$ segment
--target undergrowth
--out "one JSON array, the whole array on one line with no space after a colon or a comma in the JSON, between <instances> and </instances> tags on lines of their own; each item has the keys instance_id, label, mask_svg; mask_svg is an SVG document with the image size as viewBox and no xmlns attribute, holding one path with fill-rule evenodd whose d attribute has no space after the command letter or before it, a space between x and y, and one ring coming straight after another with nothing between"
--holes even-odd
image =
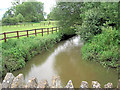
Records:
<instances>
[{"instance_id":1,"label":"undergrowth","mask_svg":"<svg viewBox=\"0 0 120 90\"><path fill-rule=\"evenodd\" d=\"M53 45L61 40L62 36L60 33L54 33L56 34L47 35L43 37L41 36L36 36L38 37L33 36L28 38L22 38L18 40L16 39L10 39L6 42L8 43L4 43L3 41L2 46L2 67L1 69L2 71L0 75L4 75L3 76L7 73L5 72L11 72L19 69L25 66L26 62L30 60L31 58L32 57L36 55L37 54L39 54L48 49L52 47L53 47Z\"/></svg>"}]
</instances>

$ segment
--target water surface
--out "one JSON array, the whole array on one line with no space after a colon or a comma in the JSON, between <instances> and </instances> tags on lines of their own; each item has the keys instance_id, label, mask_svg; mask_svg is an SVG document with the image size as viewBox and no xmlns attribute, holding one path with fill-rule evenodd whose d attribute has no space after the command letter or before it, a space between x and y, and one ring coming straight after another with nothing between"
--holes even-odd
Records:
<instances>
[{"instance_id":1,"label":"water surface","mask_svg":"<svg viewBox=\"0 0 120 90\"><path fill-rule=\"evenodd\" d=\"M101 83L101 84L103 88L103 85L109 82L112 82L115 87L117 86L117 73L115 70L111 69L105 68L98 63L84 60L82 60L81 52L81 48L83 44L81 41L79 36L76 36L64 41L62 41L55 46L51 49L49 49L49 51L44 52L41 54L34 57L29 61L27 63L25 67L17 71L13 72L13 73L15 76L19 74L19 73L23 73L26 82L32 77L36 77L38 80L39 81L43 79L46 79L51 85L52 76L60 76L62 84L62 86L65 86L68 81L71 80L72 80L74 87L79 88L80 86L81 81L85 80L86 81L90 84L89 86L91 87L91 85L90 83L94 80L96 80Z\"/></svg>"}]
</instances>

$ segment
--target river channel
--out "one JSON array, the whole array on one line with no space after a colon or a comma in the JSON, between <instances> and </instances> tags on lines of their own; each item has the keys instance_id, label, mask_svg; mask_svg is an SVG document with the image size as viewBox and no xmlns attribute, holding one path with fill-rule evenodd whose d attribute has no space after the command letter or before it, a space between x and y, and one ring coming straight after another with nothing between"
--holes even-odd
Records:
<instances>
[{"instance_id":1,"label":"river channel","mask_svg":"<svg viewBox=\"0 0 120 90\"><path fill-rule=\"evenodd\" d=\"M81 52L81 48L83 44L79 36L75 36L67 40L62 41L58 43L52 48L47 51L46 51L41 54L34 57L29 61L27 63L25 67L19 70L13 72L13 73L15 76L21 73L24 75L25 82L26 82L32 77L36 77L40 83L40 80L45 79L51 84L52 76L60 76L61 82L63 87L66 85L69 80L72 80L74 87L79 88L80 86L81 81L86 80L89 84L91 88L91 82L95 80L97 80L102 86L103 88L103 85L109 82L113 83L113 84L116 88L117 84L117 80L118 76L116 71L113 69L108 68L104 68L103 66L98 63L90 61L83 60L82 57Z\"/></svg>"}]
</instances>

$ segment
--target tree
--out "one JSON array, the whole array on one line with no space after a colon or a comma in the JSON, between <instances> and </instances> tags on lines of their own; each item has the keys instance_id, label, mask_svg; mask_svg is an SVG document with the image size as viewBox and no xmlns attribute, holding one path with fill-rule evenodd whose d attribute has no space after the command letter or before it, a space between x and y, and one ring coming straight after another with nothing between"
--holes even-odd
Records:
<instances>
[{"instance_id":1,"label":"tree","mask_svg":"<svg viewBox=\"0 0 120 90\"><path fill-rule=\"evenodd\" d=\"M81 2L77 3L79 2L75 3L65 2L61 2L59 3L58 3L56 7L52 10L54 10L54 18L57 20L59 20L59 24L62 28L64 34L69 34L67 35L71 34L75 34L75 30L76 26L75 28L76 25L81 25L82 21L80 16L82 4L84 3Z\"/></svg>"},{"instance_id":2,"label":"tree","mask_svg":"<svg viewBox=\"0 0 120 90\"><path fill-rule=\"evenodd\" d=\"M13 25L14 25L18 23L18 19L15 17L6 17L8 18L3 18L2 21L3 25L10 25L8 24Z\"/></svg>"},{"instance_id":3,"label":"tree","mask_svg":"<svg viewBox=\"0 0 120 90\"><path fill-rule=\"evenodd\" d=\"M117 10L118 4L116 2L112 3L114 2L109 2L105 3L101 2L102 3L98 2L94 2L90 3L84 3L84 7L82 7L82 13L80 15L82 19L83 22L81 26L78 26L77 30L77 34L79 34L84 41L87 41L94 37L96 35L101 33L102 32L101 27L104 26L105 23L107 22L109 26L116 27L117 27L118 19L117 21L118 17L117 18L118 14L118 10L117 12L118 8Z\"/></svg>"},{"instance_id":4,"label":"tree","mask_svg":"<svg viewBox=\"0 0 120 90\"><path fill-rule=\"evenodd\" d=\"M55 15L57 11L57 8L53 8L51 12L47 15L47 20L57 20L56 15Z\"/></svg>"},{"instance_id":5,"label":"tree","mask_svg":"<svg viewBox=\"0 0 120 90\"><path fill-rule=\"evenodd\" d=\"M5 17L7 21L8 18L18 17L16 18L20 21L18 22L24 22L22 21L29 22L41 22L39 21L44 20L43 4L44 3L38 2L24 2L21 4L20 4L17 2L13 2L13 6L9 9L7 10L9 11L6 11L2 19L4 19L3 22L5 19ZM10 18L9 20L11 20Z\"/></svg>"},{"instance_id":6,"label":"tree","mask_svg":"<svg viewBox=\"0 0 120 90\"><path fill-rule=\"evenodd\" d=\"M23 22L24 20L24 19L23 15L19 13L17 16L17 18L19 22Z\"/></svg>"},{"instance_id":7,"label":"tree","mask_svg":"<svg viewBox=\"0 0 120 90\"><path fill-rule=\"evenodd\" d=\"M11 8L7 10L3 16L3 18L12 17L16 16L14 14L15 10L11 7Z\"/></svg>"},{"instance_id":8,"label":"tree","mask_svg":"<svg viewBox=\"0 0 120 90\"><path fill-rule=\"evenodd\" d=\"M22 14L25 20L25 21L30 22L39 22L39 21L44 19L43 12L43 3L39 2L25 2L21 4L16 6L16 10L15 14L18 15L20 12ZM39 16L39 17L38 18L38 16Z\"/></svg>"}]
</instances>

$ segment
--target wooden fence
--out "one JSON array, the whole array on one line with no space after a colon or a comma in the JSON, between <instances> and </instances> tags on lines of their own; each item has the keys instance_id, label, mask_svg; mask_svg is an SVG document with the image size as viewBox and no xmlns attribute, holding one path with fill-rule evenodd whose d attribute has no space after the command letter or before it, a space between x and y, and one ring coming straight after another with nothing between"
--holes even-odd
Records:
<instances>
[{"instance_id":1,"label":"wooden fence","mask_svg":"<svg viewBox=\"0 0 120 90\"><path fill-rule=\"evenodd\" d=\"M30 37L28 36L33 35L37 36L37 34L41 33L43 37L44 33L47 33L47 36L51 31L52 35L55 30L57 32L59 29L57 27L53 27L51 28L44 28L36 29L28 30L20 31L16 31L8 32L0 33L0 37L2 35L5 37L1 39L0 40L0 41L3 40L6 42L7 42L7 39L14 38L18 38L19 40L19 37L25 36ZM7 34L10 34L13 33L11 34L16 33L17 36L7 37ZM19 35L20 32L25 32L27 33L23 35ZM29 33L30 31L34 31L34 33Z\"/></svg>"},{"instance_id":2,"label":"wooden fence","mask_svg":"<svg viewBox=\"0 0 120 90\"><path fill-rule=\"evenodd\" d=\"M32 24L20 24L10 25L12 24L6 25L1 25L5 27L5 26L8 27L17 26L15 27L21 26L19 27L24 26L35 26L35 25L31 23ZM50 23L40 23L39 26L47 26L52 25L56 25L56 23L52 22L48 22Z\"/></svg>"}]
</instances>

